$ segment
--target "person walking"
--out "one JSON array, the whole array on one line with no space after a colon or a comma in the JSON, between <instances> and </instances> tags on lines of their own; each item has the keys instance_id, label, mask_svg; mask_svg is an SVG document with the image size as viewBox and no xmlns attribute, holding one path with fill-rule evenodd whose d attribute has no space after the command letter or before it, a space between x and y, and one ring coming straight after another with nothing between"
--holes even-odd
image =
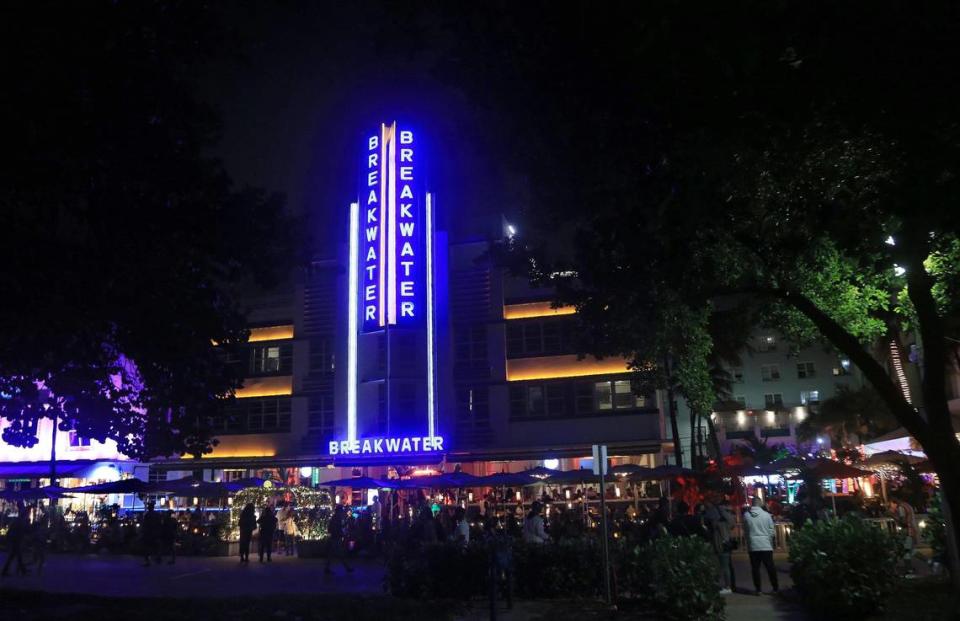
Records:
<instances>
[{"instance_id":1,"label":"person walking","mask_svg":"<svg viewBox=\"0 0 960 621\"><path fill-rule=\"evenodd\" d=\"M759 497L755 497L751 508L744 512L743 518L754 586L756 595L761 595L761 583L760 564L765 567L774 593L779 592L779 584L773 557L773 546L775 539L775 526L772 516L763 508L763 500Z\"/></svg>"},{"instance_id":2,"label":"person walking","mask_svg":"<svg viewBox=\"0 0 960 621\"><path fill-rule=\"evenodd\" d=\"M141 525L141 541L143 548L144 561L143 566L150 566L150 557L153 556L158 564L161 562L159 546L161 533L161 517L155 510L155 504L152 502L148 502L146 511L143 515Z\"/></svg>"},{"instance_id":3,"label":"person walking","mask_svg":"<svg viewBox=\"0 0 960 621\"><path fill-rule=\"evenodd\" d=\"M732 529L735 522L735 516L730 507L728 499L724 498L715 506L711 504L706 511L706 518L711 536L712 547L717 558L719 569L721 589L721 595L731 595L736 588L735 572L732 561L732 552L736 547L736 541L732 535Z\"/></svg>"},{"instance_id":4,"label":"person walking","mask_svg":"<svg viewBox=\"0 0 960 621\"><path fill-rule=\"evenodd\" d=\"M179 528L179 524L172 510L168 510L162 519L160 540L161 542L161 554L169 554L169 559L168 564L174 564L176 557L176 541Z\"/></svg>"},{"instance_id":5,"label":"person walking","mask_svg":"<svg viewBox=\"0 0 960 621\"><path fill-rule=\"evenodd\" d=\"M249 563L249 559L250 545L253 533L257 526L257 522L254 505L248 502L244 507L240 514L238 522L240 559L240 563Z\"/></svg>"},{"instance_id":6,"label":"person walking","mask_svg":"<svg viewBox=\"0 0 960 621\"><path fill-rule=\"evenodd\" d=\"M9 569L14 560L16 560L16 571L21 575L26 575L28 572L23 561L23 550L24 540L27 534L28 526L25 507L22 503L18 503L18 515L9 522L6 539L7 549L7 556L1 574L3 578L9 576Z\"/></svg>"},{"instance_id":7,"label":"person walking","mask_svg":"<svg viewBox=\"0 0 960 621\"><path fill-rule=\"evenodd\" d=\"M346 559L345 539L346 537L346 514L343 505L337 504L328 522L328 547L324 573L328 575L332 575L331 564L332 558L335 556L340 560L345 570L349 573L353 571Z\"/></svg>"},{"instance_id":8,"label":"person walking","mask_svg":"<svg viewBox=\"0 0 960 621\"><path fill-rule=\"evenodd\" d=\"M542 504L538 501L534 501L523 525L523 540L527 543L535 543L540 544L547 543L551 540L545 531L543 518L541 514L542 510Z\"/></svg>"},{"instance_id":9,"label":"person walking","mask_svg":"<svg viewBox=\"0 0 960 621\"><path fill-rule=\"evenodd\" d=\"M258 550L259 554L259 561L263 563L265 554L267 562L272 562L272 552L274 536L277 529L277 519L272 507L265 505L261 511L260 517L257 521L259 528L260 534Z\"/></svg>"}]
</instances>

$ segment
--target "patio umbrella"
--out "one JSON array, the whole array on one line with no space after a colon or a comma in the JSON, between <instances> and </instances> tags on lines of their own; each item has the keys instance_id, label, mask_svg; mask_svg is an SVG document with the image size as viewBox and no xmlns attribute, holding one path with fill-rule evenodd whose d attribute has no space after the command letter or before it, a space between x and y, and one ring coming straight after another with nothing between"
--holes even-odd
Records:
<instances>
[{"instance_id":1,"label":"patio umbrella","mask_svg":"<svg viewBox=\"0 0 960 621\"><path fill-rule=\"evenodd\" d=\"M936 471L929 459L925 459L915 465L916 470L921 473L935 473Z\"/></svg>"},{"instance_id":2,"label":"patio umbrella","mask_svg":"<svg viewBox=\"0 0 960 621\"><path fill-rule=\"evenodd\" d=\"M57 486L45 486L47 487L25 489L15 493L18 500L36 500L47 499L72 498L68 488L64 488Z\"/></svg>"},{"instance_id":3,"label":"patio umbrella","mask_svg":"<svg viewBox=\"0 0 960 621\"><path fill-rule=\"evenodd\" d=\"M649 481L666 480L682 476L691 476L695 474L693 470L679 466L673 465L661 465L638 473L632 476L638 480L645 480Z\"/></svg>"},{"instance_id":4,"label":"patio umbrella","mask_svg":"<svg viewBox=\"0 0 960 621\"><path fill-rule=\"evenodd\" d=\"M442 479L446 486L459 488L474 487L478 485L480 478L463 472L453 472L439 475L437 478Z\"/></svg>"},{"instance_id":5,"label":"patio umbrella","mask_svg":"<svg viewBox=\"0 0 960 621\"><path fill-rule=\"evenodd\" d=\"M532 485L540 483L543 481L522 473L516 473L502 472L478 478L476 485L482 487L500 487L511 486L511 487ZM546 482L551 482L549 478Z\"/></svg>"},{"instance_id":6,"label":"patio umbrella","mask_svg":"<svg viewBox=\"0 0 960 621\"><path fill-rule=\"evenodd\" d=\"M223 497L229 495L229 491L226 484L201 481L189 477L171 482L152 484L157 487L149 486L148 488L149 492L166 493L173 496L203 498L212 498Z\"/></svg>"},{"instance_id":7,"label":"patio umbrella","mask_svg":"<svg viewBox=\"0 0 960 621\"><path fill-rule=\"evenodd\" d=\"M319 483L323 487L348 487L356 489L372 489L391 488L391 482L380 480L365 476L354 477Z\"/></svg>"},{"instance_id":8,"label":"patio umbrella","mask_svg":"<svg viewBox=\"0 0 960 621\"><path fill-rule=\"evenodd\" d=\"M650 470L650 468L634 464L619 464L621 465L612 466L608 471L612 474L619 475L636 475L644 472Z\"/></svg>"},{"instance_id":9,"label":"patio umbrella","mask_svg":"<svg viewBox=\"0 0 960 621\"><path fill-rule=\"evenodd\" d=\"M801 473L790 478L796 478L835 479L858 478L868 476L871 470L859 468L845 464L841 462L823 458L820 458L807 463L805 467Z\"/></svg>"},{"instance_id":10,"label":"patio umbrella","mask_svg":"<svg viewBox=\"0 0 960 621\"><path fill-rule=\"evenodd\" d=\"M595 475L591 469L575 469L561 472L546 479L545 482L553 484L572 483L595 482L599 482L599 475Z\"/></svg>"},{"instance_id":11,"label":"patio umbrella","mask_svg":"<svg viewBox=\"0 0 960 621\"><path fill-rule=\"evenodd\" d=\"M77 493L96 494L131 494L144 493L148 488L148 484L137 478L129 478L115 481L79 487L71 489L71 492Z\"/></svg>"},{"instance_id":12,"label":"patio umbrella","mask_svg":"<svg viewBox=\"0 0 960 621\"><path fill-rule=\"evenodd\" d=\"M912 465L915 465L925 460L923 458L891 450L879 452L872 455L862 462L866 466L876 466L891 465L898 466L905 462Z\"/></svg>"},{"instance_id":13,"label":"patio umbrella","mask_svg":"<svg viewBox=\"0 0 960 621\"><path fill-rule=\"evenodd\" d=\"M543 479L557 474L561 472L560 470L551 469L543 466L539 466L522 471L520 474L524 474L539 479Z\"/></svg>"}]
</instances>

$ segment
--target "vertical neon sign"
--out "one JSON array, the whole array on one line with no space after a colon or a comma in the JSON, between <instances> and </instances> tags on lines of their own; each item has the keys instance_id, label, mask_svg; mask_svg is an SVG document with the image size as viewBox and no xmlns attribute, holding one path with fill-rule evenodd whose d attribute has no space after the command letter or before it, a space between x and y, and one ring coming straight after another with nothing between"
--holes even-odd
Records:
<instances>
[{"instance_id":1,"label":"vertical neon sign","mask_svg":"<svg viewBox=\"0 0 960 621\"><path fill-rule=\"evenodd\" d=\"M421 217L425 193L419 189L414 132L392 123L381 125L379 132L368 137L364 171L363 229L361 257L362 332L369 332L393 325L412 327L420 326L426 319L424 295L426 265L423 256L424 225Z\"/></svg>"}]
</instances>

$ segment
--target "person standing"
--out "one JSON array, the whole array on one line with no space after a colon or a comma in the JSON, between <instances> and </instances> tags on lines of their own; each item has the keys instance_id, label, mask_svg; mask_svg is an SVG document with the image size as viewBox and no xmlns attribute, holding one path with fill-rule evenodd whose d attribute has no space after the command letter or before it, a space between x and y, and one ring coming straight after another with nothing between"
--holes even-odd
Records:
<instances>
[{"instance_id":1,"label":"person standing","mask_svg":"<svg viewBox=\"0 0 960 621\"><path fill-rule=\"evenodd\" d=\"M250 545L253 533L256 528L257 524L254 505L248 502L244 507L240 514L238 522L240 559L240 563L249 563L249 559Z\"/></svg>"},{"instance_id":2,"label":"person standing","mask_svg":"<svg viewBox=\"0 0 960 621\"><path fill-rule=\"evenodd\" d=\"M724 497L717 506L711 505L707 508L706 515L707 522L711 536L713 550L717 557L720 572L721 595L730 595L736 588L736 582L735 573L732 561L732 552L736 546L736 542L733 538L732 531L735 520L735 516L729 505L729 501Z\"/></svg>"},{"instance_id":3,"label":"person standing","mask_svg":"<svg viewBox=\"0 0 960 621\"><path fill-rule=\"evenodd\" d=\"M146 511L143 515L141 525L141 540L143 548L144 560L143 566L150 566L150 557L153 556L158 564L161 562L159 546L161 533L161 519L159 514L154 510L155 506L153 502L148 502Z\"/></svg>"},{"instance_id":4,"label":"person standing","mask_svg":"<svg viewBox=\"0 0 960 621\"><path fill-rule=\"evenodd\" d=\"M295 514L293 508L288 504L286 508L287 512L283 533L284 541L284 554L290 557L296 553L296 540L298 536L298 529L295 518Z\"/></svg>"},{"instance_id":5,"label":"person standing","mask_svg":"<svg viewBox=\"0 0 960 621\"><path fill-rule=\"evenodd\" d=\"M773 546L775 539L775 526L772 516L763 508L763 500L759 497L755 497L751 508L744 512L743 518L754 586L757 595L761 594L761 583L760 564L765 567L774 593L779 592L778 578L773 559Z\"/></svg>"},{"instance_id":6,"label":"person standing","mask_svg":"<svg viewBox=\"0 0 960 621\"><path fill-rule=\"evenodd\" d=\"M260 517L257 521L260 532L259 545L258 550L260 563L264 562L264 555L266 555L267 562L272 562L272 554L273 542L277 527L277 519L272 507L265 505L261 511Z\"/></svg>"},{"instance_id":7,"label":"person standing","mask_svg":"<svg viewBox=\"0 0 960 621\"><path fill-rule=\"evenodd\" d=\"M1 575L5 577L9 576L9 569L15 558L18 565L16 571L21 575L26 575L28 572L23 561L23 548L24 540L27 534L28 526L26 515L26 509L22 503L18 503L18 515L9 522L6 539L7 549L7 557L3 567Z\"/></svg>"},{"instance_id":8,"label":"person standing","mask_svg":"<svg viewBox=\"0 0 960 621\"><path fill-rule=\"evenodd\" d=\"M523 540L527 543L536 543L538 544L547 543L551 540L545 531L543 516L541 516L542 506L539 501L534 501L523 525Z\"/></svg>"},{"instance_id":9,"label":"person standing","mask_svg":"<svg viewBox=\"0 0 960 621\"><path fill-rule=\"evenodd\" d=\"M470 541L470 529L466 517L466 512L464 508L458 507L454 515L455 523L452 536L451 537L454 542L466 549Z\"/></svg>"},{"instance_id":10,"label":"person standing","mask_svg":"<svg viewBox=\"0 0 960 621\"><path fill-rule=\"evenodd\" d=\"M168 510L164 516L161 525L161 554L169 554L170 559L167 563L171 565L175 563L176 553L176 542L179 524L172 510Z\"/></svg>"},{"instance_id":11,"label":"person standing","mask_svg":"<svg viewBox=\"0 0 960 621\"><path fill-rule=\"evenodd\" d=\"M328 575L332 574L331 565L332 558L335 556L339 559L348 573L353 571L352 567L348 564L345 553L346 523L346 517L343 505L337 504L328 522L328 546L327 555L324 572Z\"/></svg>"}]
</instances>

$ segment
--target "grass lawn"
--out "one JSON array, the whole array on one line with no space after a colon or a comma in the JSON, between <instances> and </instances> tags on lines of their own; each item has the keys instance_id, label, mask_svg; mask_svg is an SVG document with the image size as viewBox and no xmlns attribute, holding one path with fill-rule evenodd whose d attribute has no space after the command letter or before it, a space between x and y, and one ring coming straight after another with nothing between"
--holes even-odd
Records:
<instances>
[{"instance_id":1,"label":"grass lawn","mask_svg":"<svg viewBox=\"0 0 960 621\"><path fill-rule=\"evenodd\" d=\"M338 620L363 621L408 620L451 621L460 606L449 602L401 600L385 596L340 595L336 594L309 596L300 595L217 599L135 598L113 598L0 589L0 619L24 621L89 619L99 621L182 621L186 619L200 619L204 621L295 621L315 621Z\"/></svg>"}]
</instances>

